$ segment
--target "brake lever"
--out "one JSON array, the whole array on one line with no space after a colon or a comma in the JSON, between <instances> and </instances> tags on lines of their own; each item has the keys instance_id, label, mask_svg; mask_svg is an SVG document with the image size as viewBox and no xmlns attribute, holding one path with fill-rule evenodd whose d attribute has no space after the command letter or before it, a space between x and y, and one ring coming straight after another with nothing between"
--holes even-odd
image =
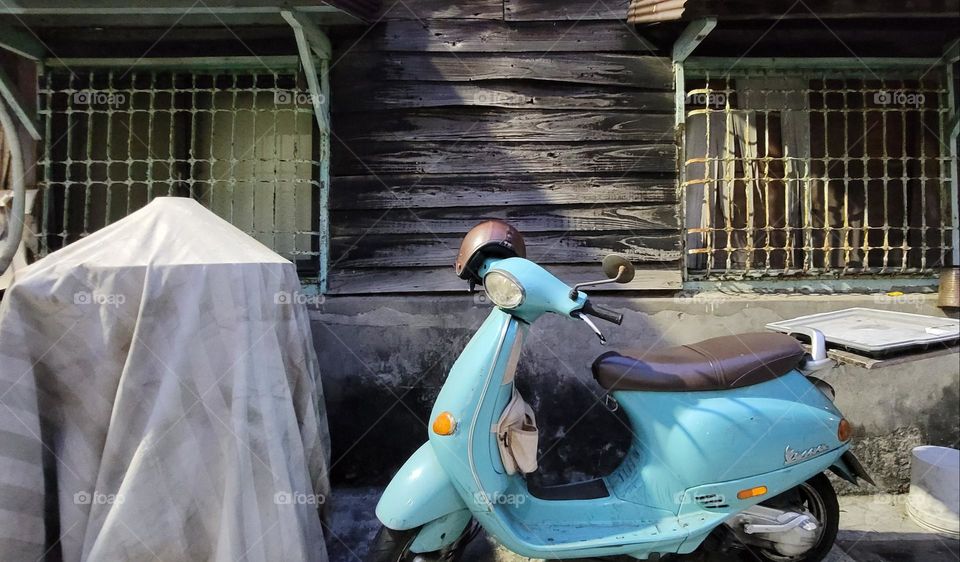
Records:
<instances>
[{"instance_id":1,"label":"brake lever","mask_svg":"<svg viewBox=\"0 0 960 562\"><path fill-rule=\"evenodd\" d=\"M598 327L585 315L579 312L575 312L574 315L586 323L592 330L596 334L600 341L601 345L606 345L607 341L602 333Z\"/></svg>"}]
</instances>

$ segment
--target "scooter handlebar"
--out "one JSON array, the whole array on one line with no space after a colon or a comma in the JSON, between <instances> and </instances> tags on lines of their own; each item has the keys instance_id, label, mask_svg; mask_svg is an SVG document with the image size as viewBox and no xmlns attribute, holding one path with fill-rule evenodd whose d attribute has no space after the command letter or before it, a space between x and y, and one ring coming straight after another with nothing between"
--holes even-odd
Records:
<instances>
[{"instance_id":1,"label":"scooter handlebar","mask_svg":"<svg viewBox=\"0 0 960 562\"><path fill-rule=\"evenodd\" d=\"M621 325L623 320L623 315L606 308L594 305L588 301L579 312L619 325Z\"/></svg>"}]
</instances>

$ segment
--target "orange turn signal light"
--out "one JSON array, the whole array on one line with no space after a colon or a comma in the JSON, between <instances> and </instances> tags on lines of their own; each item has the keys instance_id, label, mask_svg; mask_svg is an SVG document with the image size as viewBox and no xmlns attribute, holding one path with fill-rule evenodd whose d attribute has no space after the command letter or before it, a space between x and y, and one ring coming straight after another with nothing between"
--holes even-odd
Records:
<instances>
[{"instance_id":1,"label":"orange turn signal light","mask_svg":"<svg viewBox=\"0 0 960 562\"><path fill-rule=\"evenodd\" d=\"M845 418L840 421L838 428L838 437L839 441L844 442L848 441L852 436L852 428L849 422Z\"/></svg>"},{"instance_id":2,"label":"orange turn signal light","mask_svg":"<svg viewBox=\"0 0 960 562\"><path fill-rule=\"evenodd\" d=\"M453 434L456 430L457 426L457 421L451 413L445 411L440 413L435 419L432 426L433 432L439 435L445 436Z\"/></svg>"},{"instance_id":3,"label":"orange turn signal light","mask_svg":"<svg viewBox=\"0 0 960 562\"><path fill-rule=\"evenodd\" d=\"M761 496L767 494L768 489L765 485L739 491L737 495L738 499L743 500L749 499L755 497Z\"/></svg>"}]
</instances>

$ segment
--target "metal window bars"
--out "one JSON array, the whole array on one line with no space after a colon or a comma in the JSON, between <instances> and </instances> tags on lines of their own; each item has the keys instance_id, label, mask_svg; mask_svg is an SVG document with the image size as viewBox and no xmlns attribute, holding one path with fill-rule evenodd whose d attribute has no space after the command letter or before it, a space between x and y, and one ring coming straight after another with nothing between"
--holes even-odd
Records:
<instances>
[{"instance_id":1,"label":"metal window bars","mask_svg":"<svg viewBox=\"0 0 960 562\"><path fill-rule=\"evenodd\" d=\"M950 86L943 67L901 70L880 75L870 71L746 67L735 71L686 68L685 151L682 191L686 221L687 274L689 279L757 278L790 276L929 275L949 261L951 241L950 151L949 142Z\"/></svg>"},{"instance_id":2,"label":"metal window bars","mask_svg":"<svg viewBox=\"0 0 960 562\"><path fill-rule=\"evenodd\" d=\"M297 264L304 275L317 274L320 248L318 156L312 106L295 57L284 66L265 68L260 60L249 66L195 68L146 68L140 67L46 68L38 89L44 138L39 186L42 202L38 250L42 256L125 216L159 196L192 197L228 221Z\"/></svg>"}]
</instances>

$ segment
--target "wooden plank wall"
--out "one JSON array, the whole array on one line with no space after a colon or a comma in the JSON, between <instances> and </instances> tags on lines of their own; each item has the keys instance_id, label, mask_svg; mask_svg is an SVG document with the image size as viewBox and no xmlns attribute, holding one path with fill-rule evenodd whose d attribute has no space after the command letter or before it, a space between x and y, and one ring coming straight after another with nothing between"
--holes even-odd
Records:
<instances>
[{"instance_id":1,"label":"wooden plank wall","mask_svg":"<svg viewBox=\"0 0 960 562\"><path fill-rule=\"evenodd\" d=\"M467 288L451 271L461 235L486 217L512 221L526 236L529 256L572 282L598 278L600 258L611 251L629 256L641 268L631 289L670 289L679 287L681 258L676 177L673 80L670 62L624 23L627 1L608 3L609 13L588 2L544 0L409 0L388 4L383 20L368 30L335 34L332 85L333 134L330 289L332 293L455 291Z\"/></svg>"}]
</instances>

